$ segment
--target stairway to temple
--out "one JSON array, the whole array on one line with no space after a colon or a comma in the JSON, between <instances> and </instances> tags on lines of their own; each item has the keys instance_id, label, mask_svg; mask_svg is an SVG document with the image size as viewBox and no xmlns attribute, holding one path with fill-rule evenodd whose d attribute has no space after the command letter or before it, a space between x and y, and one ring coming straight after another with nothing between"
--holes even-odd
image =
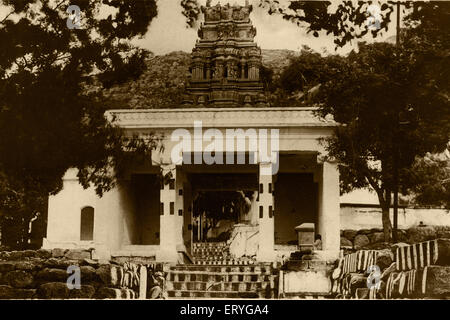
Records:
<instances>
[{"instance_id":1,"label":"stairway to temple","mask_svg":"<svg viewBox=\"0 0 450 320\"><path fill-rule=\"evenodd\" d=\"M194 264L181 264L171 267L169 271L166 283L166 289L169 298L213 298L236 299L242 298L246 299L253 298L275 298L278 284L278 270L270 263L259 263L250 258L244 258L234 259L230 256L229 249L226 243L222 242L212 243L195 243L193 251Z\"/></svg>"}]
</instances>

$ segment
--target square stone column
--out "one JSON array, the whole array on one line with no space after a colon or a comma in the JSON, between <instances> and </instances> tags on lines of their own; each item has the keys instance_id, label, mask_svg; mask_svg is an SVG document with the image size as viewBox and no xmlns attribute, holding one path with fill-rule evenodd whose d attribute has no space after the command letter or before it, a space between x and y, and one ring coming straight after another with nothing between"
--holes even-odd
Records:
<instances>
[{"instance_id":1,"label":"square stone column","mask_svg":"<svg viewBox=\"0 0 450 320\"><path fill-rule=\"evenodd\" d=\"M182 232L179 221L178 214L176 210L176 204L179 203L176 179L177 181L177 169L175 165L161 165L163 177L169 174L171 177L170 181L163 178L161 183L160 198L160 249L157 258L158 261L172 262L176 262L178 257L177 250L177 244L179 244L179 239Z\"/></svg>"},{"instance_id":2,"label":"square stone column","mask_svg":"<svg viewBox=\"0 0 450 320\"><path fill-rule=\"evenodd\" d=\"M275 259L274 242L274 207L273 186L272 163L259 163L259 198L257 203L258 207L257 207L259 218L259 244L257 256L257 261L270 262Z\"/></svg>"},{"instance_id":3,"label":"square stone column","mask_svg":"<svg viewBox=\"0 0 450 320\"><path fill-rule=\"evenodd\" d=\"M184 247L183 232L184 216L185 212L184 203L184 193L185 195L184 185L186 180L185 175L180 166L176 166L175 190L176 194L175 195L175 203L176 235L175 233L176 240L176 244L179 248Z\"/></svg>"},{"instance_id":4,"label":"square stone column","mask_svg":"<svg viewBox=\"0 0 450 320\"><path fill-rule=\"evenodd\" d=\"M331 258L338 258L340 247L340 209L339 174L338 165L335 163L325 161L323 162L319 182L319 219L318 232L322 238L322 248L325 254Z\"/></svg>"}]
</instances>

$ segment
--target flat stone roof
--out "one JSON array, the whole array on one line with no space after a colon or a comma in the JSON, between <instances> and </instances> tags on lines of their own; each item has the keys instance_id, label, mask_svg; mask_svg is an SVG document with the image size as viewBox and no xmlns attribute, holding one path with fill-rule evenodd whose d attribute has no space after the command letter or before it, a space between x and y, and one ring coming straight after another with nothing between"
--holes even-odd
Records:
<instances>
[{"instance_id":1,"label":"flat stone roof","mask_svg":"<svg viewBox=\"0 0 450 320\"><path fill-rule=\"evenodd\" d=\"M120 109L108 110L105 114L111 122L118 125L123 128L190 128L194 126L194 121L202 121L202 127L231 128L257 128L310 127L333 127L338 125L331 117L326 119L316 117L313 112L318 108L291 107L289 108L278 107L256 108L190 108L168 109Z\"/></svg>"}]
</instances>

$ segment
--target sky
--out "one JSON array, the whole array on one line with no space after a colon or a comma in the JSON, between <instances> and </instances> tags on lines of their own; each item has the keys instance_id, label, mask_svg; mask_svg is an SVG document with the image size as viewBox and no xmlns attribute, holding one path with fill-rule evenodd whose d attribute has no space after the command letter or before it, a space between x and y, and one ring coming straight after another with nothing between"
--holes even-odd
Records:
<instances>
[{"instance_id":1,"label":"sky","mask_svg":"<svg viewBox=\"0 0 450 320\"><path fill-rule=\"evenodd\" d=\"M317 38L311 35L306 34L306 29L299 27L295 24L288 21L283 20L281 16L273 15L269 15L265 9L258 7L259 0L249 0L253 7L253 11L250 17L257 31L257 35L254 39L262 49L279 49L300 50L303 45L306 45L318 52L323 52L324 47L330 53L335 53L335 46L333 36L322 34ZM143 39L134 42L158 55L180 50L190 52L194 46L197 38L197 29L187 29L184 15L182 15L179 0L158 0L158 15L151 24L149 30ZM395 35L395 30L396 18L393 13L390 30L376 41L381 41ZM352 45L348 45L336 52L340 54L345 54L352 50L356 45L356 41ZM230 3L243 5L246 0L221 0L222 4ZM200 5L205 5L206 0L199 0ZM214 5L220 1L213 0L211 5ZM366 39L371 42L371 36Z\"/></svg>"},{"instance_id":2,"label":"sky","mask_svg":"<svg viewBox=\"0 0 450 320\"><path fill-rule=\"evenodd\" d=\"M306 29L288 21L283 20L281 16L277 15L269 15L266 9L258 7L259 0L248 0L253 6L253 11L250 16L251 20L257 31L255 39L256 43L263 49L286 49L299 51L304 44L321 53L325 50L330 53L346 54L356 47L356 40L346 46L335 51L335 46L333 42L333 36L322 33L317 38L306 33ZM197 39L197 28L187 28L185 18L181 12L180 0L156 0L158 8L158 15L152 22L147 32L143 38L133 40L133 43L149 50L155 54L160 55L175 51L181 51L190 52L194 46ZM393 13L391 24L388 32L375 40L382 41L395 35L395 31L396 17ZM244 5L245 0L221 0L222 5L226 3ZM0 20L4 18L10 9L4 6L0 5ZM101 16L106 16L110 13L109 10L101 10ZM207 0L197 0L201 5L205 5ZM218 4L219 0L212 0L212 5ZM370 36L362 40L373 41ZM334 1L333 5L337 4L341 1ZM282 3L288 0L278 0ZM71 4L77 4L75 0ZM137 1L146 1L144 0L134 0Z\"/></svg>"}]
</instances>

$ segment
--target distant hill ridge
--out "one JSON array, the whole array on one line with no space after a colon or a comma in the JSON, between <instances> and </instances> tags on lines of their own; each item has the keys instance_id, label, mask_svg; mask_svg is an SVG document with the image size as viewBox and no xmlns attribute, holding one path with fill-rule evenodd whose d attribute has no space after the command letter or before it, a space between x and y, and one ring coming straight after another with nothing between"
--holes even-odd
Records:
<instances>
[{"instance_id":1,"label":"distant hill ridge","mask_svg":"<svg viewBox=\"0 0 450 320\"><path fill-rule=\"evenodd\" d=\"M179 51L175 51L168 54L151 57L147 62L147 70L136 80L129 81L120 85L116 85L104 91L106 99L105 103L107 104L109 109L126 109L161 108L180 107L184 90L185 84L189 74L190 53ZM291 57L299 55L299 52L288 50L262 50L262 59L263 65L274 71L274 77L279 76L282 71L289 63Z\"/></svg>"}]
</instances>

